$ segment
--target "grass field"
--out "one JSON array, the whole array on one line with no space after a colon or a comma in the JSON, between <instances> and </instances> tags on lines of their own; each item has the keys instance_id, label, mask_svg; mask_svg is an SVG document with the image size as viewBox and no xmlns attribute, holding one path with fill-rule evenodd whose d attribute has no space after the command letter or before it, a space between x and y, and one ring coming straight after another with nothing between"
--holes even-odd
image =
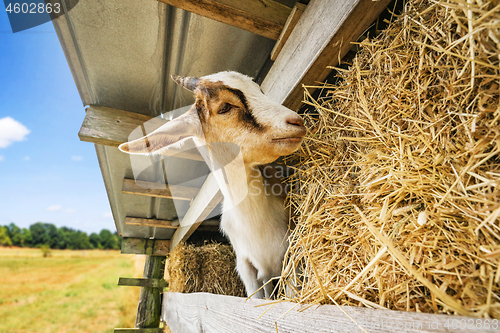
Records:
<instances>
[{"instance_id":1,"label":"grass field","mask_svg":"<svg viewBox=\"0 0 500 333\"><path fill-rule=\"evenodd\" d=\"M117 286L118 277L138 277L142 276L143 256L122 255L117 251L84 250L86 251L52 250L52 257L44 258L40 249L4 248L0 247L0 333L84 333L112 332L115 327L132 328L134 324L140 288Z\"/></svg>"}]
</instances>

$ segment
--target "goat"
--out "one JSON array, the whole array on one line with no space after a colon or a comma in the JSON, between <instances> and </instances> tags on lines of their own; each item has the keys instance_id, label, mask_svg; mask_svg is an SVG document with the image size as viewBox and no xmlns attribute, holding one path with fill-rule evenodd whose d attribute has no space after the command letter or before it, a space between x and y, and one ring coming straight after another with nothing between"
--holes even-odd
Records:
<instances>
[{"instance_id":1,"label":"goat","mask_svg":"<svg viewBox=\"0 0 500 333\"><path fill-rule=\"evenodd\" d=\"M159 154L172 145L176 145L185 138L191 137L197 140L199 146L207 146L211 156L205 151L200 151L207 161L211 159L224 167L226 174L225 189L221 188L223 194L228 193L240 198L232 206L228 204L228 198L224 195L223 210L220 227L222 231L229 239L236 253L236 268L245 286L247 295L259 298L270 297L273 290L269 280L280 275L283 259L288 246L288 217L284 208L283 197L270 194L265 188L265 180L258 166L273 162L281 156L290 155L298 149L306 132L302 119L298 114L283 106L270 100L250 77L236 72L222 72L199 78L172 76L175 82L194 93L196 98L194 105L184 114L162 126L145 137L119 145L121 151L132 154ZM236 165L230 161L236 156L229 147L218 143L228 143L239 148L244 174L239 174Z\"/></svg>"}]
</instances>

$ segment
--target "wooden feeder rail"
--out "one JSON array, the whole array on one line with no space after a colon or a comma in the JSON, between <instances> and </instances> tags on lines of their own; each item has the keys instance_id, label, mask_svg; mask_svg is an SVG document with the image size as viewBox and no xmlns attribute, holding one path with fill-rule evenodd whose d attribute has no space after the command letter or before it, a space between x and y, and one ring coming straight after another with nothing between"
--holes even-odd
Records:
<instances>
[{"instance_id":1,"label":"wooden feeder rail","mask_svg":"<svg viewBox=\"0 0 500 333\"><path fill-rule=\"evenodd\" d=\"M146 287L153 288L162 289L168 286L168 284L163 278L159 279L155 279L151 278L150 279L142 278L126 278L120 277L118 283L119 286L127 286Z\"/></svg>"},{"instance_id":2,"label":"wooden feeder rail","mask_svg":"<svg viewBox=\"0 0 500 333\"><path fill-rule=\"evenodd\" d=\"M153 227L168 228L177 229L179 224L169 220L150 219L148 218L126 217L125 220L125 224L129 225L144 226Z\"/></svg>"},{"instance_id":3,"label":"wooden feeder rail","mask_svg":"<svg viewBox=\"0 0 500 333\"><path fill-rule=\"evenodd\" d=\"M152 182L130 179L125 178L123 184L122 189L122 193L164 198L174 199L178 200L191 201L198 192L199 188L176 185L172 185L160 184ZM161 188L154 188L156 187L163 187Z\"/></svg>"},{"instance_id":4,"label":"wooden feeder rail","mask_svg":"<svg viewBox=\"0 0 500 333\"><path fill-rule=\"evenodd\" d=\"M162 333L164 329L160 328L115 328L114 331L114 333Z\"/></svg>"},{"instance_id":5,"label":"wooden feeder rail","mask_svg":"<svg viewBox=\"0 0 500 333\"><path fill-rule=\"evenodd\" d=\"M163 317L172 332L211 333L228 333L232 332L247 333L261 332L272 333L278 332L301 333L305 332L324 333L334 332L343 333L362 332L391 333L395 332L418 333L432 333L451 332L455 333L476 332L498 332L498 325L493 329L493 319L482 319L480 328L475 327L477 318L412 312L407 312L348 306L322 305L312 305L280 301L249 299L238 297L205 293L184 293L165 292L164 297Z\"/></svg>"},{"instance_id":6,"label":"wooden feeder rail","mask_svg":"<svg viewBox=\"0 0 500 333\"><path fill-rule=\"evenodd\" d=\"M123 238L122 245L121 254L144 254L150 256L165 256L169 253L170 245L170 240L141 239L139 238Z\"/></svg>"}]
</instances>

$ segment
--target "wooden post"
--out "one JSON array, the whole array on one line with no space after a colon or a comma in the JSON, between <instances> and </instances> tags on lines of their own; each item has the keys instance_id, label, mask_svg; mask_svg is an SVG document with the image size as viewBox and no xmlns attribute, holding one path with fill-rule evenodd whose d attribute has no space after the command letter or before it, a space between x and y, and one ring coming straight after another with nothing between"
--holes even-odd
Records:
<instances>
[{"instance_id":1,"label":"wooden post","mask_svg":"<svg viewBox=\"0 0 500 333\"><path fill-rule=\"evenodd\" d=\"M137 328L157 328L159 327L162 308L162 289L151 287L142 287L140 295L135 326ZM146 279L162 279L164 275L166 256L153 256L147 255L143 277Z\"/></svg>"},{"instance_id":2,"label":"wooden post","mask_svg":"<svg viewBox=\"0 0 500 333\"><path fill-rule=\"evenodd\" d=\"M162 306L162 293L166 283L163 279L164 275L166 255L169 251L170 244L170 240L139 239L137 238L124 238L122 244L122 254L147 254L143 277L143 279L124 278L120 278L118 285L133 286L141 286L141 290L138 307L136 321L134 329L115 329L115 332L128 333L132 332L143 333L160 333L161 329L159 328Z\"/></svg>"}]
</instances>

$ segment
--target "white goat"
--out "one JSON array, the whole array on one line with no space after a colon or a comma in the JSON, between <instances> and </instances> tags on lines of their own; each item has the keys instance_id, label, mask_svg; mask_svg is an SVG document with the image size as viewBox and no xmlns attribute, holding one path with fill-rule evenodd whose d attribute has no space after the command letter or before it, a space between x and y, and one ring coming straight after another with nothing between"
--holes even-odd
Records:
<instances>
[{"instance_id":1,"label":"white goat","mask_svg":"<svg viewBox=\"0 0 500 333\"><path fill-rule=\"evenodd\" d=\"M147 136L121 145L119 150L133 154L160 154L163 150L187 137L194 137L200 145L206 145L211 154L209 158L217 164L224 165L227 187L224 192L243 199L236 201L234 206L227 207L225 196L220 228L229 239L235 251L237 259L237 270L245 286L248 297L253 294L258 298L269 298L272 292L272 284L267 282L272 278L280 275L284 255L288 246L288 217L283 205L283 198L269 193L265 188L264 177L257 166L274 162L278 157L291 154L298 149L306 132L302 118L294 112L270 100L248 76L234 72L222 72L200 78L172 76L174 80L180 85L194 92L197 100L188 112L164 125ZM228 143L238 147L244 168L243 178L239 172L237 164L231 162L235 156L231 149L218 143Z\"/></svg>"}]
</instances>

